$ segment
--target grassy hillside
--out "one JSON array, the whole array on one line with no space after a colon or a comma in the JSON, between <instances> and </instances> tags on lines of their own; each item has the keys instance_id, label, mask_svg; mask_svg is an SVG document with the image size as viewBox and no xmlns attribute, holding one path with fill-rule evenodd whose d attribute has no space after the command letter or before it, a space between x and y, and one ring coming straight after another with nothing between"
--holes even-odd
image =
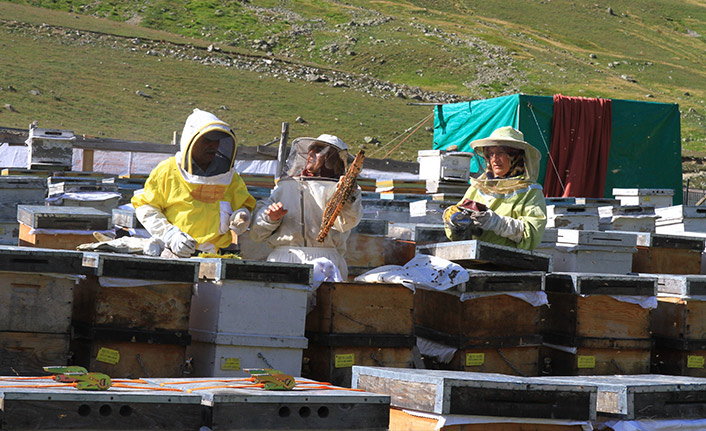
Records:
<instances>
[{"instance_id":1,"label":"grassy hillside","mask_svg":"<svg viewBox=\"0 0 706 431\"><path fill-rule=\"evenodd\" d=\"M293 137L333 131L358 148L369 135L388 145L374 156L381 157L405 137L404 130L414 128L432 111L430 106L411 106L410 101L467 100L520 92L542 95L556 94L679 103L682 113L683 155L703 157L706 153L706 0L616 0L609 3L573 0L507 0L500 2L468 0L350 1L318 0L282 1L136 0L116 2L67 0L0 2L0 19L4 20L0 43L5 54L0 60L0 107L9 102L17 111L0 110L0 126L24 127L36 118L42 126L71 128L87 133L141 140L167 141L194 105L211 110L238 126L242 143L259 145L276 137L282 121L291 122ZM316 82L264 69L205 65L201 58L217 53L224 55L251 54L262 64L266 59L320 68L316 73L347 74L354 80L378 79L376 86L334 86L334 81ZM418 149L431 147L430 121L402 144L390 157L411 160ZM186 46L201 59L168 55L168 50ZM400 97L400 86L421 90L421 100ZM85 36L87 30L122 37L97 39ZM18 23L55 25L51 28L22 26ZM304 117L306 124L294 123L296 116ZM152 97L135 96L137 89ZM28 94L33 88L42 93L38 96ZM385 81L396 87L385 90ZM5 24L17 20L17 27Z\"/></svg>"}]
</instances>

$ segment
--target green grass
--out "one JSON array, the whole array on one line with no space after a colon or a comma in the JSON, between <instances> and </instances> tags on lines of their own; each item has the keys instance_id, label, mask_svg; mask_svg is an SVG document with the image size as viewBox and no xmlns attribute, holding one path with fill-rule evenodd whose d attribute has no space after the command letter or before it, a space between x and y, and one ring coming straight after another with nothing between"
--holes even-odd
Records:
<instances>
[{"instance_id":1,"label":"green grass","mask_svg":"<svg viewBox=\"0 0 706 431\"><path fill-rule=\"evenodd\" d=\"M332 0L253 0L245 2L153 0L105 1L57 0L0 1L0 17L38 24L44 22L59 26L205 47L215 42L225 51L252 52L255 38L271 42L270 51L294 61L358 73L434 91L442 91L470 99L493 97L517 91L529 94L581 96L678 103L682 111L683 154L706 156L706 9L701 2L670 0L617 0L606 3L584 0L527 1L435 0L350 0L344 3ZM82 131L145 140L166 139L193 106L230 106L220 114L239 126L243 142L254 144L272 139L279 132L281 121L289 121L296 134L333 126L350 141L360 143L365 135L376 136L384 143L432 111L427 107L409 107L404 100L385 100L322 85L285 81L242 72L202 66L95 47L52 46L50 41L25 39L11 44L2 32L2 49L8 53L0 58L0 87L12 80L24 87L55 88L39 97L0 92L6 103L20 104L20 113L0 113L0 125L23 127L36 116L43 123L60 121ZM414 160L415 148L429 148L432 135L417 131L404 152L397 152L390 157ZM134 100L137 85L152 84L157 95L149 100ZM503 70L496 78L474 82L483 68ZM310 121L307 126L292 123L298 114ZM21 57L19 66L8 67L17 63L10 54ZM102 69L105 78L87 67ZM627 82L621 75L633 77L637 82ZM224 95L216 89L228 88Z\"/></svg>"}]
</instances>

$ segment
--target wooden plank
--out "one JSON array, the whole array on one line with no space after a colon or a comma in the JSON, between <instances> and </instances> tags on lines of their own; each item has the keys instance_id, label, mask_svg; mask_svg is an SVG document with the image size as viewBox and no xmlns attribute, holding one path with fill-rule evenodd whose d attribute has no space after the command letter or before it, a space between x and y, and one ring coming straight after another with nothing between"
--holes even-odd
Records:
<instances>
[{"instance_id":1,"label":"wooden plank","mask_svg":"<svg viewBox=\"0 0 706 431\"><path fill-rule=\"evenodd\" d=\"M102 286L98 277L88 276L75 285L73 320L88 326L100 326L106 328L137 329L148 331L162 330L169 331L182 331L186 334L189 328L189 318L193 283L178 283L172 282L156 283L148 282L140 283L137 279L132 285L118 286Z\"/></svg>"},{"instance_id":2,"label":"wooden plank","mask_svg":"<svg viewBox=\"0 0 706 431\"><path fill-rule=\"evenodd\" d=\"M83 253L76 251L10 246L0 246L0 270L4 271L28 273L47 273L66 274L87 275L94 272L89 269L82 266Z\"/></svg>"},{"instance_id":3,"label":"wooden plank","mask_svg":"<svg viewBox=\"0 0 706 431\"><path fill-rule=\"evenodd\" d=\"M207 258L192 259L199 262L199 278L213 280L231 280L265 282L287 283L307 285L311 285L313 274L313 269L312 265L274 262L267 262L251 260Z\"/></svg>"},{"instance_id":4,"label":"wooden plank","mask_svg":"<svg viewBox=\"0 0 706 431\"><path fill-rule=\"evenodd\" d=\"M532 418L545 418L587 420L595 420L596 389L579 385L546 383L537 378L527 378L493 374L435 370L401 369L355 366L353 372L353 387L364 389L371 392L391 395L391 406L399 408L408 408L438 414L452 414Z\"/></svg>"},{"instance_id":5,"label":"wooden plank","mask_svg":"<svg viewBox=\"0 0 706 431\"><path fill-rule=\"evenodd\" d=\"M0 312L0 331L37 332L64 334L69 334L72 315L72 307L74 286L78 278L40 274L2 271L0 277L3 281L0 285L0 299L4 312Z\"/></svg>"},{"instance_id":6,"label":"wooden plank","mask_svg":"<svg viewBox=\"0 0 706 431\"><path fill-rule=\"evenodd\" d=\"M468 268L476 268L489 265L500 268L520 269L551 272L551 257L545 254L483 242L476 240L465 241L420 245L416 247L416 253L432 255L456 262Z\"/></svg>"},{"instance_id":7,"label":"wooden plank","mask_svg":"<svg viewBox=\"0 0 706 431\"><path fill-rule=\"evenodd\" d=\"M356 392L333 386L329 389L305 389L305 383L318 383L309 379L297 378L297 385L293 391L271 391L254 388L225 389L221 388L201 389L210 386L220 386L210 378L201 379L190 378L179 381L175 379L149 379L165 388L175 388L201 395L204 406L208 406L205 425L214 431L239 429L254 430L283 430L287 429L308 430L353 430L386 431L389 423L389 396L367 392ZM223 382L219 385L229 384L231 382ZM232 382L238 384L243 382Z\"/></svg>"},{"instance_id":8,"label":"wooden plank","mask_svg":"<svg viewBox=\"0 0 706 431\"><path fill-rule=\"evenodd\" d=\"M358 283L322 283L317 290L316 307L306 316L306 331L328 334L388 334L413 335L414 292L406 287L398 284Z\"/></svg>"},{"instance_id":9,"label":"wooden plank","mask_svg":"<svg viewBox=\"0 0 706 431\"><path fill-rule=\"evenodd\" d=\"M198 281L199 263L192 259L165 259L157 257L140 256L125 254L92 252L83 254L83 265L90 268L94 268L97 276L124 278L143 280L161 281L183 283L194 283Z\"/></svg>"},{"instance_id":10,"label":"wooden plank","mask_svg":"<svg viewBox=\"0 0 706 431\"><path fill-rule=\"evenodd\" d=\"M435 419L424 416L416 415L402 409L392 408L390 411L390 421L389 430L394 431L509 431L583 431L584 429L581 424L571 425L554 420L547 420L547 423L542 423L529 419L525 422L514 419L506 421L497 420L486 422L478 422L478 417L473 417L468 423L448 425L448 424L442 425L439 419ZM461 418L456 417L457 420Z\"/></svg>"},{"instance_id":11,"label":"wooden plank","mask_svg":"<svg viewBox=\"0 0 706 431\"><path fill-rule=\"evenodd\" d=\"M48 206L26 205L18 205L17 220L31 228L86 230L105 230L111 228L111 215L105 212L89 207Z\"/></svg>"},{"instance_id":12,"label":"wooden plank","mask_svg":"<svg viewBox=\"0 0 706 431\"><path fill-rule=\"evenodd\" d=\"M44 375L43 367L69 363L69 334L51 334L31 332L0 332L0 375Z\"/></svg>"},{"instance_id":13,"label":"wooden plank","mask_svg":"<svg viewBox=\"0 0 706 431\"><path fill-rule=\"evenodd\" d=\"M33 247L49 249L64 250L74 250L81 244L97 242L94 237L92 231L88 231L84 234L74 233L71 231L65 231L73 233L45 233L41 232L29 233L34 229L22 223L19 223L19 231L18 242L21 247ZM55 232L61 232L60 229Z\"/></svg>"},{"instance_id":14,"label":"wooden plank","mask_svg":"<svg viewBox=\"0 0 706 431\"><path fill-rule=\"evenodd\" d=\"M556 272L547 275L545 279L545 289L547 292L564 293L572 293L584 295L626 295L649 296L656 296L657 290L657 277L638 276L615 274L604 274L577 272Z\"/></svg>"}]
</instances>

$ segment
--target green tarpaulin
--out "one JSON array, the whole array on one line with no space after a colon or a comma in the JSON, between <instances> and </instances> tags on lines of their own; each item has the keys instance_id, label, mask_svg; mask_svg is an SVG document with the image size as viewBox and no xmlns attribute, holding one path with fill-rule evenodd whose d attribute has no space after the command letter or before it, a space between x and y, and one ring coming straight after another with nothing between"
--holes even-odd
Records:
<instances>
[{"instance_id":1,"label":"green tarpaulin","mask_svg":"<svg viewBox=\"0 0 706 431\"><path fill-rule=\"evenodd\" d=\"M681 138L679 109L677 104L669 104L612 99L612 133L604 197L613 197L612 188L665 188L674 190L674 205L682 204ZM540 183L544 181L546 169L552 169L551 163L547 168L549 148L551 141L553 98L548 96L534 96L519 94L490 99L441 105L435 108L434 135L433 149L446 149L455 145L459 151L471 152L470 141L487 137L496 127L513 126L523 132L525 140L540 150L542 157L539 179ZM472 172L482 172L482 159L474 156L471 167Z\"/></svg>"}]
</instances>

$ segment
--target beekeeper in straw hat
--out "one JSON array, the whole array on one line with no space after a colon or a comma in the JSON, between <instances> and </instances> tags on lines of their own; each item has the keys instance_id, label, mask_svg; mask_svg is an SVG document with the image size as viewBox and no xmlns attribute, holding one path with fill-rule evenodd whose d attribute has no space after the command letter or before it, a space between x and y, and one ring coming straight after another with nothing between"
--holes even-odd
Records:
<instances>
[{"instance_id":1,"label":"beekeeper in straw hat","mask_svg":"<svg viewBox=\"0 0 706 431\"><path fill-rule=\"evenodd\" d=\"M325 207L336 191L339 178L347 172L348 148L344 142L334 135L322 134L316 138L304 137L295 139L285 165L285 172L268 198L257 202L249 235L252 240L258 242L266 241L273 250L268 256L267 261L298 263L316 263L314 277L323 277L324 281L347 281L348 268L344 256L350 231L359 223L363 213L360 187L356 186L323 242L317 241ZM316 268L321 267L322 272L317 275Z\"/></svg>"},{"instance_id":2,"label":"beekeeper in straw hat","mask_svg":"<svg viewBox=\"0 0 706 431\"><path fill-rule=\"evenodd\" d=\"M546 225L546 205L541 185L536 182L538 176L541 154L537 149L525 141L522 132L512 127L508 126L496 129L489 137L471 142L471 147L485 159L486 171L477 178L472 178L470 186L460 202L447 208L443 215L446 233L450 240L475 239L506 246L530 250L535 249L541 241Z\"/></svg>"},{"instance_id":3,"label":"beekeeper in straw hat","mask_svg":"<svg viewBox=\"0 0 706 431\"><path fill-rule=\"evenodd\" d=\"M231 231L238 235L244 234L249 225L255 200L248 192L245 184L234 168L236 149L235 135L229 125L210 113L199 109L194 109L187 119L180 140L180 152L157 165L150 174L142 191L136 192L132 200L138 219L153 238L160 239L169 251L179 257L188 257L199 252L216 253L228 251L233 241Z\"/></svg>"}]
</instances>

